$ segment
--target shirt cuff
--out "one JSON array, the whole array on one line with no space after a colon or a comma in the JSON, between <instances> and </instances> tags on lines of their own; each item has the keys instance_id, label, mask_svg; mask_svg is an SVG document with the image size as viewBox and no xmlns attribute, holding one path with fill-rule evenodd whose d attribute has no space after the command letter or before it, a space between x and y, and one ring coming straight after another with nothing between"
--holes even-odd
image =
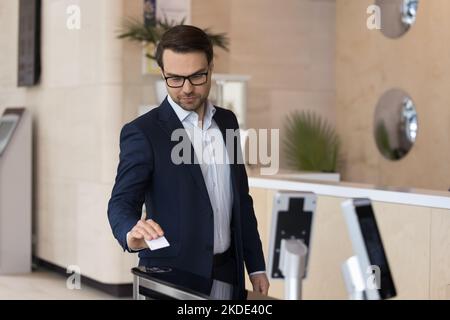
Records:
<instances>
[{"instance_id":1,"label":"shirt cuff","mask_svg":"<svg viewBox=\"0 0 450 320\"><path fill-rule=\"evenodd\" d=\"M145 249L147 249L147 247L140 248L136 249L131 249L129 245L129 235L131 231L126 234L127 248L129 252L133 253L141 251Z\"/></svg>"},{"instance_id":2,"label":"shirt cuff","mask_svg":"<svg viewBox=\"0 0 450 320\"><path fill-rule=\"evenodd\" d=\"M256 271L251 273L248 275L251 276L258 274L266 273L266 271Z\"/></svg>"}]
</instances>

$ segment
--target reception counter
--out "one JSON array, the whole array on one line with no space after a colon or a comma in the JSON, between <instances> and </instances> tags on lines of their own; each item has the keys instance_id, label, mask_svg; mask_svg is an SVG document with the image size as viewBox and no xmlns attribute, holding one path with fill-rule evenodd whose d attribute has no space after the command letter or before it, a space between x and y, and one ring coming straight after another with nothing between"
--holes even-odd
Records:
<instances>
[{"instance_id":1,"label":"reception counter","mask_svg":"<svg viewBox=\"0 0 450 320\"><path fill-rule=\"evenodd\" d=\"M347 299L347 294L341 273L341 264L353 254L347 230L341 210L341 203L348 198L364 197L371 199L397 290L397 299L450 299L450 193L425 190L382 187L360 184L318 181L302 179L301 175L285 174L270 176L258 176L249 171L249 184L266 258L268 251L273 196L279 190L314 192L317 196L317 209L314 217L308 275L304 283L303 299ZM278 298L283 298L283 282L272 280L269 295Z\"/></svg>"}]
</instances>

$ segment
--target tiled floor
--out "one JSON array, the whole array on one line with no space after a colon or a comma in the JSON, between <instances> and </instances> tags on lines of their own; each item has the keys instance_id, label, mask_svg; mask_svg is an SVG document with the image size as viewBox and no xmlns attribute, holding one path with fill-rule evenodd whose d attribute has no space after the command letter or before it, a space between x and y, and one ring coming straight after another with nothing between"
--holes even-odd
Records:
<instances>
[{"instance_id":1,"label":"tiled floor","mask_svg":"<svg viewBox=\"0 0 450 320\"><path fill-rule=\"evenodd\" d=\"M9 299L29 299L33 300L58 299L70 300L75 299L83 300L90 299L102 300L107 299L117 299L116 297L112 296L93 288L87 286L81 283L81 289L77 290L78 289L71 290L67 288L66 283L67 278L53 272L43 269L28 274L5 276L0 274L0 300Z\"/></svg>"}]
</instances>

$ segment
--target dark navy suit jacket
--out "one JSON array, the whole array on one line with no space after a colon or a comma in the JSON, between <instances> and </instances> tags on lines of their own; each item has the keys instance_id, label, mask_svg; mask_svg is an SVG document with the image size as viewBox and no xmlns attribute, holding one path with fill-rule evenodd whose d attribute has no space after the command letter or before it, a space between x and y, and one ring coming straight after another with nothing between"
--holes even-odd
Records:
<instances>
[{"instance_id":1,"label":"dark navy suit jacket","mask_svg":"<svg viewBox=\"0 0 450 320\"><path fill-rule=\"evenodd\" d=\"M126 235L141 217L142 206L145 201L147 212L147 219L153 219L161 226L171 246L153 251L147 249L139 252L140 265L151 266L171 266L210 278L212 270L214 237L213 211L199 164L174 164L171 158L172 148L180 142L171 140L171 134L176 129L185 129L176 114L166 99L160 106L124 126L120 138L120 160L116 178L108 208L108 217L114 235L124 249L127 250ZM240 156L239 137L234 137L234 150L227 144L229 156L234 158L230 166L233 195L231 234L232 247L237 263L237 276L239 285L244 285L244 261L249 273L266 269L251 196L249 195L248 180L245 167L241 162L237 162ZM233 112L216 106L216 111L213 117L225 138L225 129L238 129L238 122ZM191 153L195 158L195 154L191 144Z\"/></svg>"}]
</instances>

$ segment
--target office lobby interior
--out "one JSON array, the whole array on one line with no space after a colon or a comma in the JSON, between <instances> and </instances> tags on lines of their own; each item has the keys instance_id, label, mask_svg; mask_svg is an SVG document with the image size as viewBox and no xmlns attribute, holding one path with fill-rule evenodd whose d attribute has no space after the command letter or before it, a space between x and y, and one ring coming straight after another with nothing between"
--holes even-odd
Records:
<instances>
[{"instance_id":1,"label":"office lobby interior","mask_svg":"<svg viewBox=\"0 0 450 320\"><path fill-rule=\"evenodd\" d=\"M313 300L381 299L404 300L450 300L450 108L450 44L445 38L450 35L449 0L22 0L0 0L0 299L75 300L170 298L177 299L220 299L216 285L204 292L183 283L170 286L170 271L140 268L137 253L124 251L114 235L108 217L108 205L118 174L123 126L158 109L171 89L154 56L164 30L180 24L195 25L209 35L214 51L209 102L233 112L240 127L239 141L248 185L270 285L269 299ZM245 298L267 298L253 293L252 281L245 271ZM142 210L142 216L151 215L151 194ZM184 74L183 85L189 80L194 87L194 77Z\"/></svg>"}]
</instances>

